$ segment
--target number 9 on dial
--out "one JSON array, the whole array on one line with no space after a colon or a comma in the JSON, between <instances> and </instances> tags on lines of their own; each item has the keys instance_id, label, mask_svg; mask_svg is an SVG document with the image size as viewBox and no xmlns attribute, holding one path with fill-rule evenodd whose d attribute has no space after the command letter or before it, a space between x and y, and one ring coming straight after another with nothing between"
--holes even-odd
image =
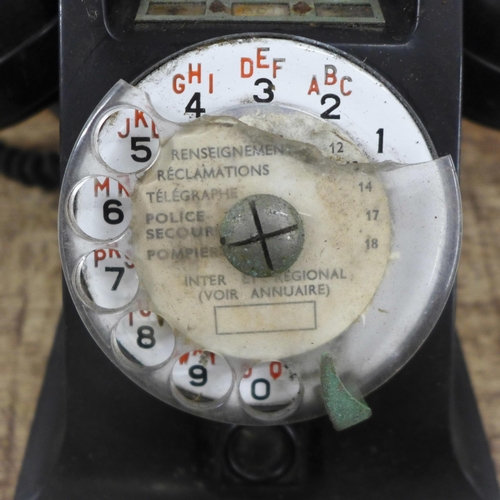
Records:
<instances>
[{"instance_id":1,"label":"number 9 on dial","mask_svg":"<svg viewBox=\"0 0 500 500\"><path fill-rule=\"evenodd\" d=\"M232 371L225 359L221 356L212 352L203 350L194 350L183 355L178 359L173 368L172 373L172 383L174 387L174 391L182 401L192 401L198 403L208 403L220 401L226 396L232 387L233 383L233 376Z\"/></svg>"}]
</instances>

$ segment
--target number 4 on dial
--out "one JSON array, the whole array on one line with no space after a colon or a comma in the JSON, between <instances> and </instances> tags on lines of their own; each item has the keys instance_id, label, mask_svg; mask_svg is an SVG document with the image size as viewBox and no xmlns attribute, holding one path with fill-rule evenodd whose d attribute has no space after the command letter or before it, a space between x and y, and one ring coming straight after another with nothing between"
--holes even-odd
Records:
<instances>
[{"instance_id":1,"label":"number 4 on dial","mask_svg":"<svg viewBox=\"0 0 500 500\"><path fill-rule=\"evenodd\" d=\"M194 114L197 118L201 116L201 114L206 113L206 109L201 107L201 92L195 92L188 103L185 108L185 114Z\"/></svg>"}]
</instances>

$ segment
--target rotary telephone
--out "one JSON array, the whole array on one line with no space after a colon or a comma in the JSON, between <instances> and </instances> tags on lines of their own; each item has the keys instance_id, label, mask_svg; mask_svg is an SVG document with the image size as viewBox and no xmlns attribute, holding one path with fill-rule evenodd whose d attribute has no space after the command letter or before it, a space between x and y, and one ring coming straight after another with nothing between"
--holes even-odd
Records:
<instances>
[{"instance_id":1,"label":"rotary telephone","mask_svg":"<svg viewBox=\"0 0 500 500\"><path fill-rule=\"evenodd\" d=\"M52 426L50 472L45 471L42 498L274 498L286 495L292 498L498 498L496 485L454 331L453 288L461 239L461 214L456 168L459 135L460 17L456 7L435 1L299 2L224 1L182 2L144 0L131 2L61 2L61 125L64 172L59 209L60 248L67 289L59 342L64 342L66 411L52 417L65 425L64 436Z\"/></svg>"}]
</instances>

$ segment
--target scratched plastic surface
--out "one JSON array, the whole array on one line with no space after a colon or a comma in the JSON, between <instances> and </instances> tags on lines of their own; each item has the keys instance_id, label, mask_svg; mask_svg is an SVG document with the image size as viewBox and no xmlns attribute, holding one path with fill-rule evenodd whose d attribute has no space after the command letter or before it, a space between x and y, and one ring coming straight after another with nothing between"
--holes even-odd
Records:
<instances>
[{"instance_id":1,"label":"scratched plastic surface","mask_svg":"<svg viewBox=\"0 0 500 500\"><path fill-rule=\"evenodd\" d=\"M387 203L386 257L371 264L379 275L355 317L349 317L344 327L309 342L307 332L296 333L285 318L294 316L298 307L302 308L298 318L307 317L310 306L296 305L295 299L271 319L283 330L277 335L267 332L239 332L230 336L232 325L245 323L229 306L216 309L212 303L197 304L201 291L182 309L182 299L187 287L170 275L161 294L154 267L147 268L147 253L140 255L139 235L146 235L146 221L127 224L129 209L125 201L131 198L133 219L139 188L161 165L163 155L172 153L172 137L193 139L193 125L173 124L158 114L146 93L121 81L107 95L89 119L72 153L63 183L60 210L60 244L65 276L78 310L88 330L109 358L136 383L166 402L184 410L210 419L243 424L263 425L305 420L325 413L321 398L319 368L322 352L331 352L339 376L354 395L364 396L389 379L414 353L436 323L453 284L460 244L461 224L457 180L452 160L447 157L415 165L364 164L348 167L365 176L363 187L380 185L382 205ZM267 144L292 144L285 158L316 165L313 171L326 182L339 168L310 145L290 142L239 122L234 118L199 120L198 142L212 125L231 122L248 143L265 136ZM224 287L220 277L236 271L226 262L228 270L180 269L179 276L198 277L208 294L227 288L238 290L236 296L225 295L239 306L249 305L239 290L256 288L250 283L240 283L235 287ZM127 138L128 153L139 160L121 167L109 150L102 152L103 131L111 137L108 124L122 116L121 135ZM203 323L210 333L215 313L229 330L210 335L202 332ZM82 202L78 197L91 188L99 201ZM102 301L97 297L122 293L122 301ZM86 211L96 220L97 230L88 229ZM129 276L137 276L137 292L132 286ZM130 134L136 119L140 135ZM185 211L200 217L188 202ZM224 258L213 257L218 266L224 266ZM161 262L169 274L172 262ZM101 288L91 280L105 278ZM310 262L304 269L323 268ZM243 311L255 322L248 307ZM309 297L303 302L315 302L317 297ZM302 258L316 259L313 252ZM374 238L368 238L368 253ZM212 189L231 189L227 185ZM126 294L120 291L127 282ZM307 168L299 175L307 176ZM331 296L340 296L341 289ZM218 234L210 235L215 242Z\"/></svg>"}]
</instances>

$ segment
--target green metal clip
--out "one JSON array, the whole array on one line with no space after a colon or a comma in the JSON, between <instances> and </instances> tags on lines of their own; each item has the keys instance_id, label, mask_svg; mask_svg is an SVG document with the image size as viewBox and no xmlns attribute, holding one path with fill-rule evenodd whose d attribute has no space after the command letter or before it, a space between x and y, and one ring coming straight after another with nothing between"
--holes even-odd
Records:
<instances>
[{"instance_id":1,"label":"green metal clip","mask_svg":"<svg viewBox=\"0 0 500 500\"><path fill-rule=\"evenodd\" d=\"M329 353L323 353L321 361L321 379L324 402L329 416L333 424L334 428L338 431L343 430L359 423L369 418L372 414L371 410L362 399L357 399L350 394L341 381L336 372L331 354Z\"/></svg>"}]
</instances>

